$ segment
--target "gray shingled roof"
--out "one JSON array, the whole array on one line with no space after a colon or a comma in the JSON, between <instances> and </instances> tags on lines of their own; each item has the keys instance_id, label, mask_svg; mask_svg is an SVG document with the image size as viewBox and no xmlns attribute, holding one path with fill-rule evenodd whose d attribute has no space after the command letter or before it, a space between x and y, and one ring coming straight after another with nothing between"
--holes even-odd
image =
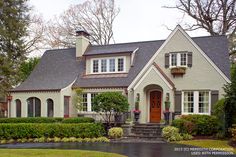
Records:
<instances>
[{"instance_id":1,"label":"gray shingled roof","mask_svg":"<svg viewBox=\"0 0 236 157\"><path fill-rule=\"evenodd\" d=\"M76 61L75 52L75 48L67 49L56 50L52 50L46 51L42 58L40 62L27 80L18 87L12 90L13 91L38 90L54 90L61 89L69 85L76 79L75 84L74 82L73 87L81 87L85 88L94 87L127 87L133 80L163 43L165 40L159 40L157 41L152 41L140 42L117 44L106 45L100 46L91 46L87 50L85 54L88 55L96 54L104 52L104 54L121 53L127 51L132 51L139 48L135 55L134 62L134 66L131 67L127 76L127 77L122 76L106 77L104 78L84 77L85 71L85 60L83 59L80 61ZM199 46L212 60L227 77L230 78L230 65L228 55L227 38L224 36L209 36L207 37L200 37L192 38Z\"/></svg>"},{"instance_id":2,"label":"gray shingled roof","mask_svg":"<svg viewBox=\"0 0 236 157\"><path fill-rule=\"evenodd\" d=\"M107 54L122 53L133 52L136 48L137 50L137 47L130 45L126 45L125 47L122 45L111 46L107 45L99 46L93 45L95 46L90 46L86 51L84 54L84 56L95 55Z\"/></svg>"},{"instance_id":3,"label":"gray shingled roof","mask_svg":"<svg viewBox=\"0 0 236 157\"><path fill-rule=\"evenodd\" d=\"M25 82L24 82L19 86L12 90L10 91L30 91L51 90L59 90L63 88L64 88L70 84L76 79L79 72L75 54L75 48L70 48L72 49L61 49L49 50L45 52L40 61L40 62L33 71L30 75Z\"/></svg>"}]
</instances>

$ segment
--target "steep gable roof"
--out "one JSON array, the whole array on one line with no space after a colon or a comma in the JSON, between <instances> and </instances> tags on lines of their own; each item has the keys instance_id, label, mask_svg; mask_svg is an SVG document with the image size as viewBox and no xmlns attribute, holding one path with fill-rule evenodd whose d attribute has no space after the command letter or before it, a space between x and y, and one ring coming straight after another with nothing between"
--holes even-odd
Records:
<instances>
[{"instance_id":1,"label":"steep gable roof","mask_svg":"<svg viewBox=\"0 0 236 157\"><path fill-rule=\"evenodd\" d=\"M150 41L127 43L98 46L91 45L85 53L85 55L112 54L120 54L120 53L133 51L137 49L134 59L134 63L127 74L112 75L101 77L95 77L85 76L85 57L80 60L76 60L75 48L67 49L58 49L46 51L41 60L27 80L21 84L21 85L11 91L14 91L55 90L59 90L69 85L74 81L73 87L81 87L85 88L100 87L128 87L131 83L142 70L149 61L166 40L157 40L155 41ZM228 55L227 38L224 36L209 36L205 37L197 37L192 39L224 74L228 78L230 78L230 65Z\"/></svg>"},{"instance_id":2,"label":"steep gable roof","mask_svg":"<svg viewBox=\"0 0 236 157\"><path fill-rule=\"evenodd\" d=\"M78 64L76 60L74 59L76 58L75 53L75 48L71 48L73 49L61 49L49 50L45 52L41 59L39 63L30 75L25 82L24 82L19 86L12 90L11 91L33 91L52 90L59 90L66 87L67 86L73 82L76 78L79 72L78 69Z\"/></svg>"}]
</instances>

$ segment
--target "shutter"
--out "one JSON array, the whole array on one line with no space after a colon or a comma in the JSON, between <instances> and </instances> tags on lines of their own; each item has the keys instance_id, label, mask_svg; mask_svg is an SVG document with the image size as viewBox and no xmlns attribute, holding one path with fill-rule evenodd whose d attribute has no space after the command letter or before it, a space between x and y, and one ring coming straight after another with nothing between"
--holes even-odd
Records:
<instances>
[{"instance_id":1,"label":"shutter","mask_svg":"<svg viewBox=\"0 0 236 157\"><path fill-rule=\"evenodd\" d=\"M165 56L165 68L169 68L169 53L166 53Z\"/></svg>"},{"instance_id":2,"label":"shutter","mask_svg":"<svg viewBox=\"0 0 236 157\"><path fill-rule=\"evenodd\" d=\"M192 67L192 52L188 52L187 54L188 60L187 58L188 63L188 67Z\"/></svg>"},{"instance_id":3,"label":"shutter","mask_svg":"<svg viewBox=\"0 0 236 157\"><path fill-rule=\"evenodd\" d=\"M175 113L176 115L180 115L181 113L181 98L182 92L180 91L175 91L175 100L174 98L175 104L174 103L175 107Z\"/></svg>"},{"instance_id":4,"label":"shutter","mask_svg":"<svg viewBox=\"0 0 236 157\"><path fill-rule=\"evenodd\" d=\"M214 104L218 101L219 97L219 91L215 90L213 91L211 91L211 111L213 108Z\"/></svg>"}]
</instances>

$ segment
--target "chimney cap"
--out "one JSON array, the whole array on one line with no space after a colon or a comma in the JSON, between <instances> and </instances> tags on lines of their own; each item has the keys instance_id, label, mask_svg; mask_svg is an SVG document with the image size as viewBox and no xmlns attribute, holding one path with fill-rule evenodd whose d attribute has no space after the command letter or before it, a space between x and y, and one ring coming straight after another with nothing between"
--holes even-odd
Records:
<instances>
[{"instance_id":1,"label":"chimney cap","mask_svg":"<svg viewBox=\"0 0 236 157\"><path fill-rule=\"evenodd\" d=\"M87 37L91 35L87 32L87 31L80 27L80 29L79 27L76 31L76 36L83 36Z\"/></svg>"}]
</instances>

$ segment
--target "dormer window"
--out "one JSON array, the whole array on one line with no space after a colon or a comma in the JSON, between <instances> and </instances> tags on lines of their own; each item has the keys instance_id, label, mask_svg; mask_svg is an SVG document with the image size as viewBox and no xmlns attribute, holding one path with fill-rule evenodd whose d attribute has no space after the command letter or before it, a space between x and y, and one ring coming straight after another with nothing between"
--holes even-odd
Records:
<instances>
[{"instance_id":1,"label":"dormer window","mask_svg":"<svg viewBox=\"0 0 236 157\"><path fill-rule=\"evenodd\" d=\"M118 58L118 71L120 72L124 71L124 58Z\"/></svg>"},{"instance_id":2,"label":"dormer window","mask_svg":"<svg viewBox=\"0 0 236 157\"><path fill-rule=\"evenodd\" d=\"M92 59L92 64L91 68L92 67L91 71L93 74L106 73L118 73L125 72L125 57L105 57L107 58Z\"/></svg>"},{"instance_id":3,"label":"dormer window","mask_svg":"<svg viewBox=\"0 0 236 157\"><path fill-rule=\"evenodd\" d=\"M93 60L93 73L95 73L99 72L99 60Z\"/></svg>"}]
</instances>

